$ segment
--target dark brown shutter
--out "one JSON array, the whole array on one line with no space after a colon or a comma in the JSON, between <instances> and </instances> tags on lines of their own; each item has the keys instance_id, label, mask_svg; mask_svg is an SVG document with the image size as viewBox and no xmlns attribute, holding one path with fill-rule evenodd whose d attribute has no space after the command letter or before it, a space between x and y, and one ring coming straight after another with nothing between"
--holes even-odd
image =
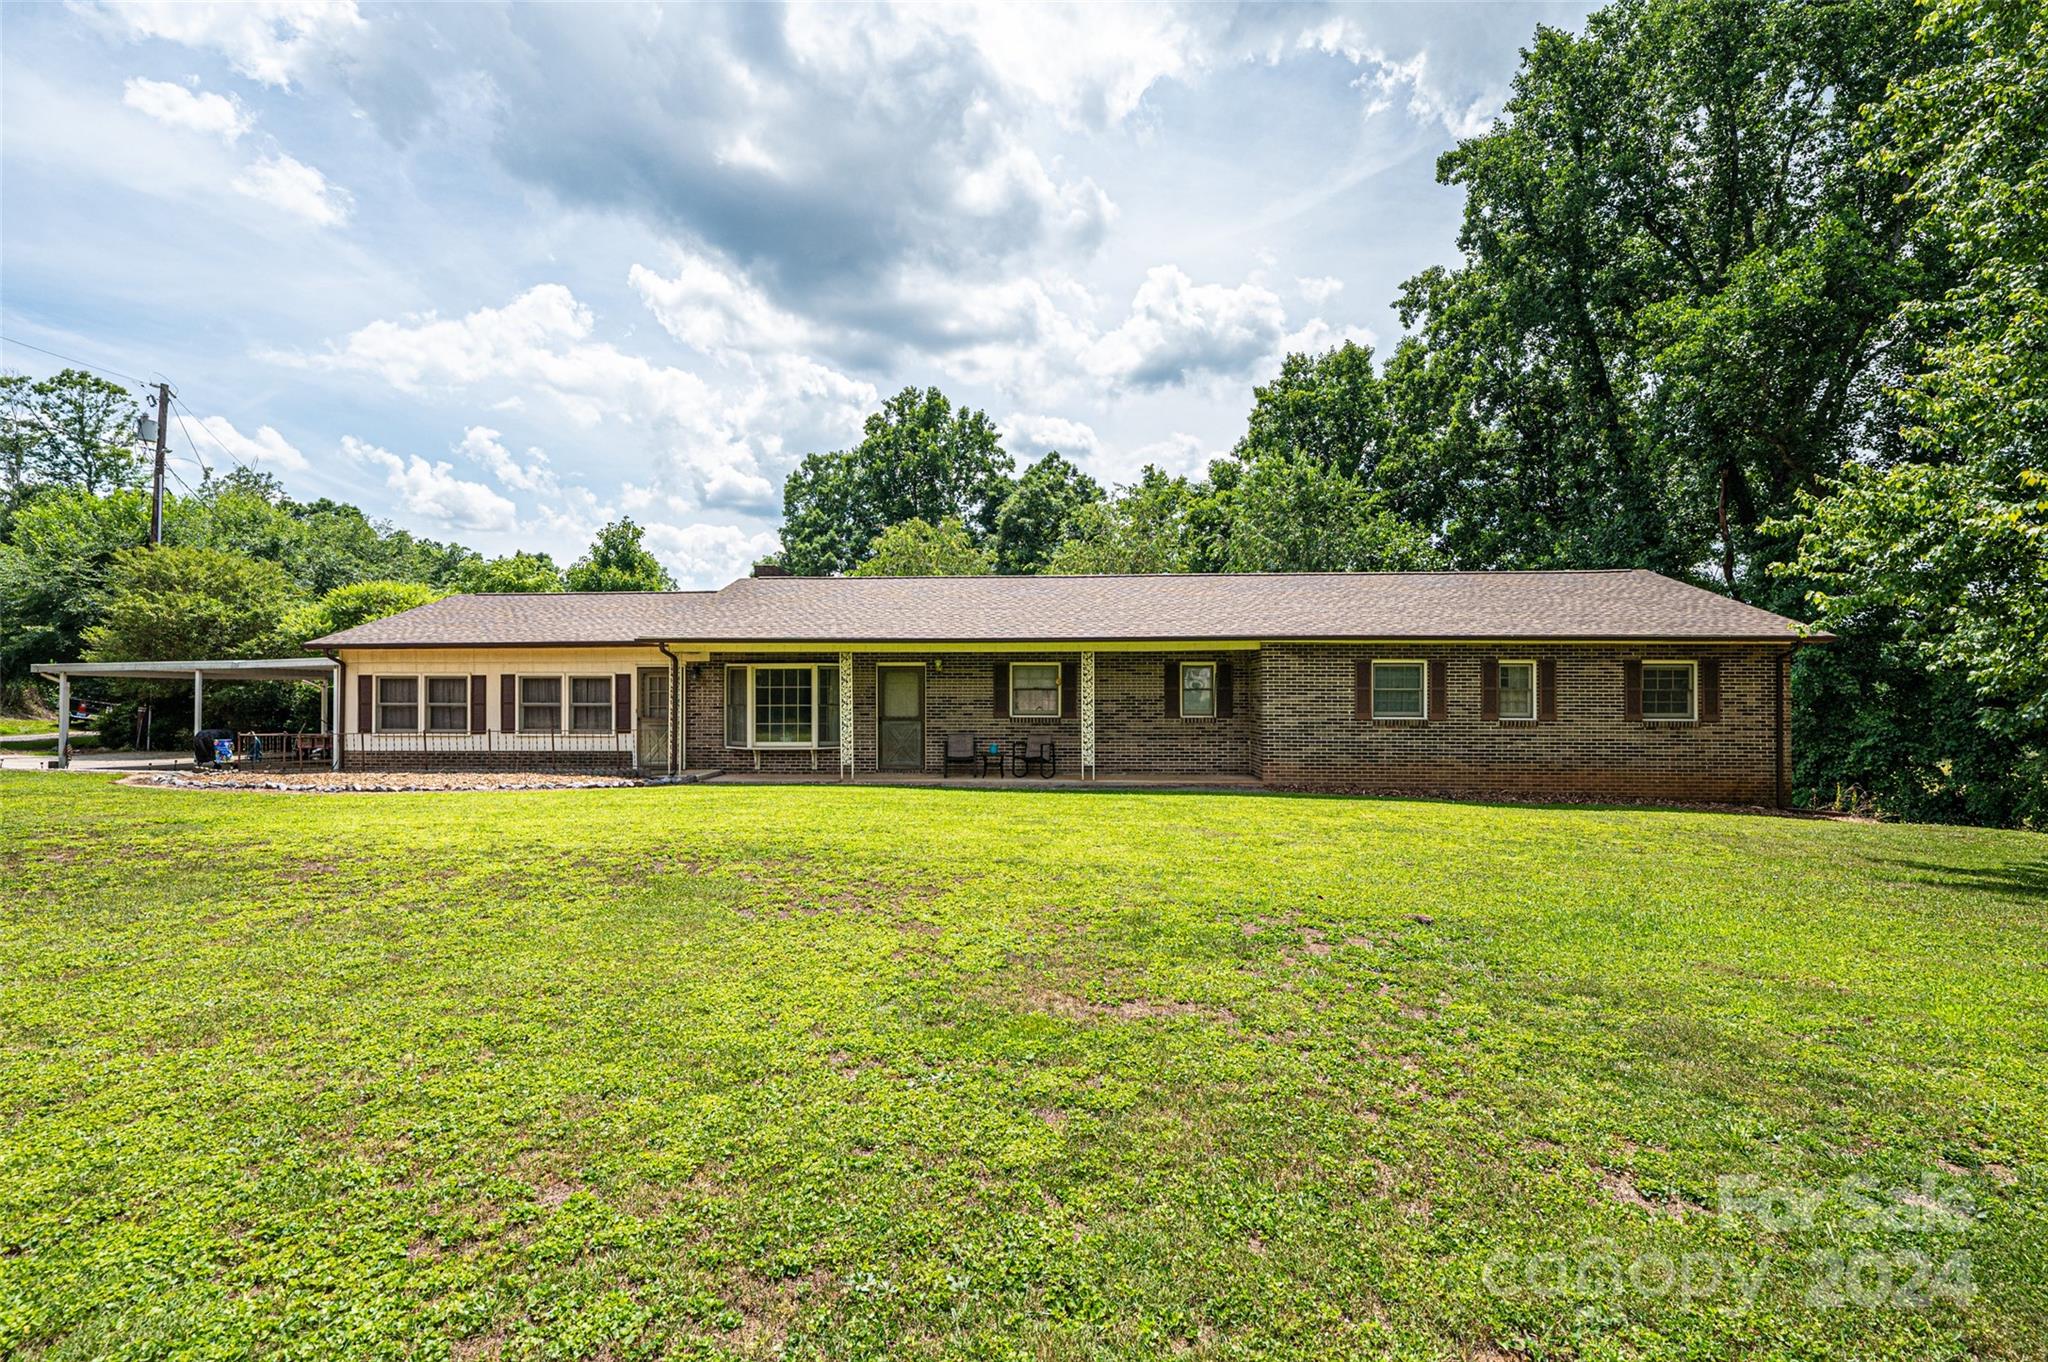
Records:
<instances>
[{"instance_id":1,"label":"dark brown shutter","mask_svg":"<svg viewBox=\"0 0 2048 1362\"><path fill-rule=\"evenodd\" d=\"M1009 719L1009 699L1010 663L999 659L993 665L993 716L998 719Z\"/></svg>"},{"instance_id":2,"label":"dark brown shutter","mask_svg":"<svg viewBox=\"0 0 2048 1362\"><path fill-rule=\"evenodd\" d=\"M615 733L625 733L632 730L632 688L633 678L630 673L615 674L614 701Z\"/></svg>"},{"instance_id":3,"label":"dark brown shutter","mask_svg":"<svg viewBox=\"0 0 2048 1362\"><path fill-rule=\"evenodd\" d=\"M1448 718L1448 663L1446 659L1438 658L1429 660L1426 665L1429 689L1428 718L1431 722Z\"/></svg>"},{"instance_id":4,"label":"dark brown shutter","mask_svg":"<svg viewBox=\"0 0 2048 1362\"><path fill-rule=\"evenodd\" d=\"M1078 663L1074 662L1061 663L1062 688L1061 717L1066 720L1078 717L1079 694Z\"/></svg>"},{"instance_id":5,"label":"dark brown shutter","mask_svg":"<svg viewBox=\"0 0 2048 1362\"><path fill-rule=\"evenodd\" d=\"M1697 678L1700 692L1698 710L1701 722L1719 722L1721 715L1720 667L1718 658L1703 658L1697 662Z\"/></svg>"},{"instance_id":6,"label":"dark brown shutter","mask_svg":"<svg viewBox=\"0 0 2048 1362\"><path fill-rule=\"evenodd\" d=\"M374 687L373 678L366 673L358 676L357 697L357 732L368 733L372 732L374 697Z\"/></svg>"},{"instance_id":7,"label":"dark brown shutter","mask_svg":"<svg viewBox=\"0 0 2048 1362\"><path fill-rule=\"evenodd\" d=\"M1231 667L1228 662L1220 662L1216 664L1215 685L1215 705L1217 718L1229 718L1233 716L1233 700Z\"/></svg>"},{"instance_id":8,"label":"dark brown shutter","mask_svg":"<svg viewBox=\"0 0 2048 1362\"><path fill-rule=\"evenodd\" d=\"M1371 665L1369 661L1362 661L1356 664L1354 706L1355 719L1362 721L1369 721L1373 718L1371 679Z\"/></svg>"},{"instance_id":9,"label":"dark brown shutter","mask_svg":"<svg viewBox=\"0 0 2048 1362\"><path fill-rule=\"evenodd\" d=\"M1481 707L1480 716L1483 721L1497 721L1499 717L1499 660L1490 656L1480 659L1481 679Z\"/></svg>"},{"instance_id":10,"label":"dark brown shutter","mask_svg":"<svg viewBox=\"0 0 2048 1362\"><path fill-rule=\"evenodd\" d=\"M470 728L471 734L484 734L487 730L487 677L483 675L471 675L468 688Z\"/></svg>"},{"instance_id":11,"label":"dark brown shutter","mask_svg":"<svg viewBox=\"0 0 2048 1362\"><path fill-rule=\"evenodd\" d=\"M517 690L517 680L514 674L501 674L501 701L500 732L511 733L518 731Z\"/></svg>"},{"instance_id":12,"label":"dark brown shutter","mask_svg":"<svg viewBox=\"0 0 2048 1362\"><path fill-rule=\"evenodd\" d=\"M1182 718L1180 680L1180 663L1169 659L1164 665L1164 694L1165 716L1170 719Z\"/></svg>"},{"instance_id":13,"label":"dark brown shutter","mask_svg":"<svg viewBox=\"0 0 2048 1362\"><path fill-rule=\"evenodd\" d=\"M1553 722L1558 718L1557 705L1556 665L1555 659L1545 658L1537 662L1538 679L1538 717L1540 721Z\"/></svg>"},{"instance_id":14,"label":"dark brown shutter","mask_svg":"<svg viewBox=\"0 0 2048 1362\"><path fill-rule=\"evenodd\" d=\"M1631 720L1640 720L1642 716L1642 663L1632 659L1623 661L1623 718Z\"/></svg>"}]
</instances>

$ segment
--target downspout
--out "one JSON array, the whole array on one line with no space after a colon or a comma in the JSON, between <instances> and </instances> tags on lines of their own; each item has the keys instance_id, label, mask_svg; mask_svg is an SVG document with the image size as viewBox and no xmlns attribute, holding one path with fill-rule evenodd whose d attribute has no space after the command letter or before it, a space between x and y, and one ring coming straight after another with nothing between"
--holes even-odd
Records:
<instances>
[{"instance_id":1,"label":"downspout","mask_svg":"<svg viewBox=\"0 0 2048 1362\"><path fill-rule=\"evenodd\" d=\"M678 719L681 661L671 650L667 642L659 642L656 647L669 660L669 678L665 744L667 753L667 777L672 780L678 775L678 742L679 730Z\"/></svg>"},{"instance_id":2,"label":"downspout","mask_svg":"<svg viewBox=\"0 0 2048 1362\"><path fill-rule=\"evenodd\" d=\"M346 701L346 664L340 658L336 649L329 648L320 650L335 666L336 672L334 684L335 690L331 712L332 716L329 736L332 744L331 769L339 773L343 768L343 746L344 716Z\"/></svg>"}]
</instances>

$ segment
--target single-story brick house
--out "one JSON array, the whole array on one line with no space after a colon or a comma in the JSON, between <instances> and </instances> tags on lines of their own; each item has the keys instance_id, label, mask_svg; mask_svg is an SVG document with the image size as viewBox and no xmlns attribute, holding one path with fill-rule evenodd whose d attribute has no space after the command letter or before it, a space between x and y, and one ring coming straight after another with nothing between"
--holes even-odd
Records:
<instances>
[{"instance_id":1,"label":"single-story brick house","mask_svg":"<svg viewBox=\"0 0 2048 1362\"><path fill-rule=\"evenodd\" d=\"M351 768L534 769L811 773L849 778L945 770L949 743L1051 739L1062 777L1237 776L1277 786L1470 794L1516 793L1782 804L1790 774L1788 658L1801 639L1794 621L1644 570L1588 571L832 579L754 576L710 592L455 596L309 643L340 666L342 763Z\"/></svg>"}]
</instances>

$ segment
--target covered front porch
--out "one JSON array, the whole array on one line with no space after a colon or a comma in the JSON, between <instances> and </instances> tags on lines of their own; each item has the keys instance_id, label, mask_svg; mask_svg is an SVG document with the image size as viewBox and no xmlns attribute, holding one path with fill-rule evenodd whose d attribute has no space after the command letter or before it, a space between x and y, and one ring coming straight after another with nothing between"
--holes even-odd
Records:
<instances>
[{"instance_id":1,"label":"covered front porch","mask_svg":"<svg viewBox=\"0 0 2048 1362\"><path fill-rule=\"evenodd\" d=\"M726 776L903 783L1011 780L1042 788L1049 780L1156 784L1257 783L1258 647L1242 641L1098 645L872 645L857 649L676 640L663 647L675 660L672 685L680 714L666 764L672 773L708 771ZM1032 770L1017 770L1016 754L1033 753Z\"/></svg>"}]
</instances>

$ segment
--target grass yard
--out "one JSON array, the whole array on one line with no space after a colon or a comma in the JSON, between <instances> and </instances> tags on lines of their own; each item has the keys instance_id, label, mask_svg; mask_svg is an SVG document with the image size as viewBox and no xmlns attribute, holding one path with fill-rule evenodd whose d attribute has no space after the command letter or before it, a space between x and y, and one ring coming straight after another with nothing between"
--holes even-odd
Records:
<instances>
[{"instance_id":1,"label":"grass yard","mask_svg":"<svg viewBox=\"0 0 2048 1362\"><path fill-rule=\"evenodd\" d=\"M1246 796L713 786L533 794L298 796L126 789L95 776L0 775L0 1354L31 1357L1608 1358L2040 1358L2048 1330L2048 840L2039 835L1670 812Z\"/></svg>"}]
</instances>

